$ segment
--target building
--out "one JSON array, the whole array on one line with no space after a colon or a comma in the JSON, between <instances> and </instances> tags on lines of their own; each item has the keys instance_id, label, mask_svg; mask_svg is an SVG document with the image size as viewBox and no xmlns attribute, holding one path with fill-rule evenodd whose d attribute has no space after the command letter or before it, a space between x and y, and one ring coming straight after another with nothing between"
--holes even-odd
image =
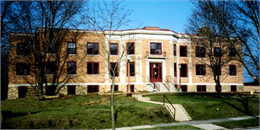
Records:
<instances>
[{"instance_id":1,"label":"building","mask_svg":"<svg viewBox=\"0 0 260 130\"><path fill-rule=\"evenodd\" d=\"M63 86L59 92L62 94L71 94L82 95L94 92L101 94L105 93L111 90L111 81L108 74L106 61L104 58L105 54L100 41L102 41L111 48L110 52L110 61L112 66L118 70L117 75L115 79L116 91L127 92L128 77L127 74L127 55L130 55L130 78L131 92L145 91L174 92L216 92L215 82L209 69L204 65L197 61L201 59L208 60L204 53L197 50L204 49L195 45L193 40L186 34L182 34L166 29L161 29L158 27L145 27L141 29L121 30L115 32L111 38L110 44L106 41L104 36L98 38L94 31L71 29L66 35L67 37L60 44L62 53L68 56L65 62L62 76L68 76L73 78L65 82L60 82L56 84L50 81L55 74L53 73L54 63L49 63L46 68L47 80L46 86L44 90L47 95L53 95L59 86ZM9 65L9 74L8 99L22 97L32 94L35 90L36 82L33 74L29 72L33 69L24 64L24 60L31 56L25 43L16 38L21 37L25 34L20 34L12 33L10 36L10 49L9 51L10 57L17 57L16 64ZM231 61L221 69L221 92L239 91L243 91L243 71L241 63L237 61ZM72 39L75 33L82 35L76 40ZM36 34L29 34L33 38L39 35L36 30ZM229 56L236 56L230 50ZM241 48L241 43L237 45ZM214 49L215 53L218 48ZM24 69L19 69L18 66ZM121 60L118 59L122 56Z\"/></svg>"}]
</instances>

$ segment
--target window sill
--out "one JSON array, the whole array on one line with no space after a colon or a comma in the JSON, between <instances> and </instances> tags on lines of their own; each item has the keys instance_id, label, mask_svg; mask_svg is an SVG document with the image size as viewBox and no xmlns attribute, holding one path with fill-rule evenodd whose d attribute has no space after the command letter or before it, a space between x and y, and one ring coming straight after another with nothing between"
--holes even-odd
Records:
<instances>
[{"instance_id":1,"label":"window sill","mask_svg":"<svg viewBox=\"0 0 260 130\"><path fill-rule=\"evenodd\" d=\"M46 76L53 76L55 74L46 74Z\"/></svg>"},{"instance_id":2,"label":"window sill","mask_svg":"<svg viewBox=\"0 0 260 130\"><path fill-rule=\"evenodd\" d=\"M188 79L188 77L179 77L182 79Z\"/></svg>"},{"instance_id":3,"label":"window sill","mask_svg":"<svg viewBox=\"0 0 260 130\"><path fill-rule=\"evenodd\" d=\"M100 74L87 74L87 76L100 76Z\"/></svg>"},{"instance_id":4,"label":"window sill","mask_svg":"<svg viewBox=\"0 0 260 130\"><path fill-rule=\"evenodd\" d=\"M87 54L87 56L99 56L99 54Z\"/></svg>"},{"instance_id":5,"label":"window sill","mask_svg":"<svg viewBox=\"0 0 260 130\"><path fill-rule=\"evenodd\" d=\"M196 75L196 77L205 77L207 75Z\"/></svg>"},{"instance_id":6,"label":"window sill","mask_svg":"<svg viewBox=\"0 0 260 130\"><path fill-rule=\"evenodd\" d=\"M206 59L206 57L195 57L195 59Z\"/></svg>"},{"instance_id":7,"label":"window sill","mask_svg":"<svg viewBox=\"0 0 260 130\"><path fill-rule=\"evenodd\" d=\"M67 54L70 55L75 55L76 56L78 54Z\"/></svg>"},{"instance_id":8,"label":"window sill","mask_svg":"<svg viewBox=\"0 0 260 130\"><path fill-rule=\"evenodd\" d=\"M180 58L189 58L186 56L180 56Z\"/></svg>"}]
</instances>

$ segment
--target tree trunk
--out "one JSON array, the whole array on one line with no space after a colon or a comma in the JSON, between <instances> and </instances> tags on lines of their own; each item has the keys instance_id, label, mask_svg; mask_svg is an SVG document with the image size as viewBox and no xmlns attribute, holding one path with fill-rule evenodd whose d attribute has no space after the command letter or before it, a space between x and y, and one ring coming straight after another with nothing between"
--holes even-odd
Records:
<instances>
[{"instance_id":1,"label":"tree trunk","mask_svg":"<svg viewBox=\"0 0 260 130\"><path fill-rule=\"evenodd\" d=\"M44 82L43 77L43 73L45 73L41 71L44 69L40 69L38 83L38 95L40 99L43 97L43 85L44 83L43 80Z\"/></svg>"},{"instance_id":2,"label":"tree trunk","mask_svg":"<svg viewBox=\"0 0 260 130\"><path fill-rule=\"evenodd\" d=\"M115 114L114 110L115 112L114 101L114 89L115 79L113 76L112 80L112 84L111 97L111 111L112 125L112 129L115 130L116 126L115 121Z\"/></svg>"}]
</instances>

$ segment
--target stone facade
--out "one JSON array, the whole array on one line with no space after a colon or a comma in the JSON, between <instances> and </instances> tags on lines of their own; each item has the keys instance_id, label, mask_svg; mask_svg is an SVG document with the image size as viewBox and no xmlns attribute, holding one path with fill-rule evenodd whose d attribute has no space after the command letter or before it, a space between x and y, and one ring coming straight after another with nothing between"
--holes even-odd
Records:
<instances>
[{"instance_id":1,"label":"stone facade","mask_svg":"<svg viewBox=\"0 0 260 130\"><path fill-rule=\"evenodd\" d=\"M110 43L117 43L118 47L118 55L110 55L110 62L118 62L119 76L115 78L115 85L118 85L118 91L127 92L128 77L126 74L127 69L126 66L127 63L126 50L127 43L134 43L134 54L129 54L130 58L130 62L134 62L134 71L135 75L130 77L130 84L134 86L134 92L151 90L147 84L150 84L150 78L155 79L156 74L160 76L161 78L159 82L168 82L170 81L177 85L187 85L187 92L197 92L197 85L206 85L206 92L215 92L215 83L213 77L208 68L206 68L206 75L196 75L196 64L198 64L198 58L195 57L195 49L196 47L192 39L183 34L176 33L167 29L161 29L158 27L146 27L142 29L124 30L116 31L112 37ZM62 42L61 47L62 54L67 54L68 42L76 42L76 54L69 54L62 71L64 74L60 77L59 82L63 81L68 75L71 79L63 82L64 86L60 91L60 94L68 94L69 86L75 86L75 95L84 95L88 94L88 88L98 86L98 93L101 94L105 93L111 90L112 81L109 77L106 60L104 57L107 55L102 47L104 45L106 49L109 45L102 34L96 34L91 31L84 30L78 31L72 30L68 33L64 42ZM30 86L36 86L37 82L33 73L25 76L18 76L16 73L15 66L11 65L9 67L9 86L8 97L9 99L18 98L18 86L28 86L28 90L28 97L32 97L33 89L29 87ZM243 91L243 71L241 63L232 60L228 65L236 65L236 76L229 76L228 71L227 72L228 66L221 68L222 73L221 80L222 92L231 92L230 85L234 85L237 86L237 91ZM21 36L17 34L11 34L10 41L13 46L11 46L9 51L10 59L17 58L17 62L21 63L27 58L31 56L22 57L17 55L15 48L20 41L16 38ZM99 47L99 54L95 55L87 54L87 47L88 43L98 43ZM72 62L70 61L76 62L77 69L75 74L70 75L66 73L67 67L66 62ZM88 74L88 68L87 64L91 62L99 63L98 74ZM187 77L180 77L180 71L177 66L180 64L187 64ZM180 56L180 47L186 47L187 51L187 56ZM53 74L48 74L47 79L48 85L52 85ZM151 62L160 66L157 71L151 66ZM72 39L76 33L81 35L76 41ZM154 50L160 52L159 54L152 54L152 46L155 47ZM33 38L39 34L31 34ZM153 69L154 74L151 74L151 69ZM97 35L101 36L100 40ZM175 51L177 55L173 55Z\"/></svg>"}]
</instances>

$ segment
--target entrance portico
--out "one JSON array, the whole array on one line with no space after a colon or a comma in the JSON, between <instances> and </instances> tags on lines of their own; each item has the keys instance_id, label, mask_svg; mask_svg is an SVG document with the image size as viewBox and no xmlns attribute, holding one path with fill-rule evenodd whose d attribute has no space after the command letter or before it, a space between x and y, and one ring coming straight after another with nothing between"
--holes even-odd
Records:
<instances>
[{"instance_id":1,"label":"entrance portico","mask_svg":"<svg viewBox=\"0 0 260 130\"><path fill-rule=\"evenodd\" d=\"M147 80L147 82L163 82L163 80L166 76L166 60L164 58L160 59L159 58L157 59L147 59L146 68L146 73L147 77L150 77Z\"/></svg>"}]
</instances>

